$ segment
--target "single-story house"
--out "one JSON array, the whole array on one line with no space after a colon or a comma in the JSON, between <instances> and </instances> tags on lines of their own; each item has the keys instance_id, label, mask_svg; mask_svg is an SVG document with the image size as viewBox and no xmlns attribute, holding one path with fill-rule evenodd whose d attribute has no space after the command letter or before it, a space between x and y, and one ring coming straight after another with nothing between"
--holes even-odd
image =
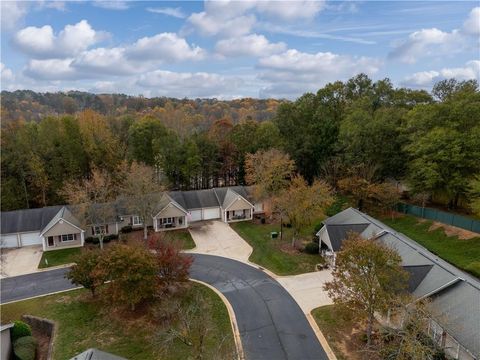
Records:
<instances>
[{"instance_id":1,"label":"single-story house","mask_svg":"<svg viewBox=\"0 0 480 360\"><path fill-rule=\"evenodd\" d=\"M436 256L411 239L389 227L376 219L353 208L349 208L323 221L324 226L318 231L320 250L335 263L335 253L341 249L342 243L349 232L355 232L366 238L370 238L397 250L402 258L402 266L410 275L408 286L408 290L417 299L429 298L435 311L444 315L441 319L432 319L428 331L437 344L443 348L448 356L454 359L480 359L480 280L469 274L462 271Z\"/></svg>"},{"instance_id":2,"label":"single-story house","mask_svg":"<svg viewBox=\"0 0 480 360\"><path fill-rule=\"evenodd\" d=\"M123 227L143 228L143 219L128 208L128 199L119 199L115 202L98 205L106 208L108 217L94 224L85 224L79 220L78 209L74 206L64 205L52 206L35 209L28 209L5 212L1 212L1 248L13 248L34 245L42 245L44 251L73 247L80 247L84 245L85 238L103 234L107 235L118 234ZM216 219L226 222L250 220L254 214L263 212L263 203L253 202L249 187L241 186L188 191L176 191L150 195L159 203L147 221L147 226L152 226L155 231L185 228L192 222Z\"/></svg>"}]
</instances>

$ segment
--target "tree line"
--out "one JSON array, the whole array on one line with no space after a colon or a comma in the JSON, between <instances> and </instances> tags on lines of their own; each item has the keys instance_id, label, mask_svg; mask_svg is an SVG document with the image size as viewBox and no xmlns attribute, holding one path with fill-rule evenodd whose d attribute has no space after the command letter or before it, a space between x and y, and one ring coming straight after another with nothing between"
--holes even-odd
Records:
<instances>
[{"instance_id":1,"label":"tree line","mask_svg":"<svg viewBox=\"0 0 480 360\"><path fill-rule=\"evenodd\" d=\"M208 117L192 105L193 100L177 100L178 104L168 100L164 107L157 106L147 111L112 115L89 109L67 114L42 117L39 121L9 120L2 123L2 210L58 204L65 201L60 192L66 182L90 177L93 168L105 170L115 178L121 163L136 161L152 168L158 181L170 189L197 189L246 183L245 161L248 155L271 149L280 149L295 162L295 171L311 185L317 177L325 180L333 189L350 191L360 203L372 197L375 190L371 185L394 179L407 186L412 197L423 202L433 199L453 207L465 204L467 199L479 197L480 190L475 188L480 172L480 95L476 81L445 80L436 84L431 92L394 87L388 79L373 81L363 73L347 81L327 84L315 94L307 93L293 102L265 100L264 104L274 113L270 120L257 116L255 110L239 119L222 112L219 117ZM256 102L251 99L242 99L239 103ZM221 104L211 100L213 107Z\"/></svg>"}]
</instances>

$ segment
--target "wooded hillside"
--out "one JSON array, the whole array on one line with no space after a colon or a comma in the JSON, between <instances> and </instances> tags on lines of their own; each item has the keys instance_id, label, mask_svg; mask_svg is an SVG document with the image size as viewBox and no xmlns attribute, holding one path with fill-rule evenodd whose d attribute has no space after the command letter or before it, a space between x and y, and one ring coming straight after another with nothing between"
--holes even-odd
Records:
<instances>
[{"instance_id":1,"label":"wooded hillside","mask_svg":"<svg viewBox=\"0 0 480 360\"><path fill-rule=\"evenodd\" d=\"M271 100L242 99L231 101L128 97L124 95L97 95L77 92L49 94L40 94L30 91L2 92L2 195L2 210L41 206L65 202L59 192L67 180L89 177L93 168L105 169L114 176L120 176L118 170L124 162L138 161L152 167L160 180L170 189L194 189L245 183L245 159L247 154L272 148L283 150L295 161L297 172L310 182L319 177L325 179L337 190L338 180L354 175L370 181L381 181L392 178L407 183L413 196L442 199L454 207L470 193L480 170L480 93L476 81L458 82L451 79L437 83L432 92L394 87L388 79L374 82L362 73L348 81L328 84L315 94L307 93L294 102Z\"/></svg>"}]
</instances>

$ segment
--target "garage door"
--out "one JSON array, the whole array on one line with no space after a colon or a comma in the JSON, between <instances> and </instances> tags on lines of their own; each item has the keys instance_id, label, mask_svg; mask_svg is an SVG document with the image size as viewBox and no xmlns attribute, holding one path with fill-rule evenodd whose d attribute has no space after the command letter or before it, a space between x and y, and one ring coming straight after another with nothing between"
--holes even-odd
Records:
<instances>
[{"instance_id":1,"label":"garage door","mask_svg":"<svg viewBox=\"0 0 480 360\"><path fill-rule=\"evenodd\" d=\"M194 210L190 211L190 222L193 222L202 220L202 210Z\"/></svg>"},{"instance_id":2,"label":"garage door","mask_svg":"<svg viewBox=\"0 0 480 360\"><path fill-rule=\"evenodd\" d=\"M42 244L42 238L40 237L40 233L36 232L34 233L24 233L20 235L22 247L23 246L37 245Z\"/></svg>"},{"instance_id":3,"label":"garage door","mask_svg":"<svg viewBox=\"0 0 480 360\"><path fill-rule=\"evenodd\" d=\"M5 248L13 248L18 247L17 239L17 235L15 234L13 235L7 235L1 236L1 240L0 247Z\"/></svg>"},{"instance_id":4,"label":"garage door","mask_svg":"<svg viewBox=\"0 0 480 360\"><path fill-rule=\"evenodd\" d=\"M204 220L215 219L219 219L220 217L220 208L216 207L218 208L208 208L203 210L203 218Z\"/></svg>"}]
</instances>

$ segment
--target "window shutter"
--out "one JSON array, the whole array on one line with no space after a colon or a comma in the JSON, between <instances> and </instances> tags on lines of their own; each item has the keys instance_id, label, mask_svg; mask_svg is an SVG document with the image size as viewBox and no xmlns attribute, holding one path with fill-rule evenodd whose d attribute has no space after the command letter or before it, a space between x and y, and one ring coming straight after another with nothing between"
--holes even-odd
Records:
<instances>
[{"instance_id":1,"label":"window shutter","mask_svg":"<svg viewBox=\"0 0 480 360\"><path fill-rule=\"evenodd\" d=\"M95 235L95 230L93 226L92 227L91 229L92 235Z\"/></svg>"},{"instance_id":2,"label":"window shutter","mask_svg":"<svg viewBox=\"0 0 480 360\"><path fill-rule=\"evenodd\" d=\"M73 234L74 241L75 240L77 240L77 234Z\"/></svg>"},{"instance_id":3,"label":"window shutter","mask_svg":"<svg viewBox=\"0 0 480 360\"><path fill-rule=\"evenodd\" d=\"M105 227L106 234L108 234L108 223Z\"/></svg>"}]
</instances>

